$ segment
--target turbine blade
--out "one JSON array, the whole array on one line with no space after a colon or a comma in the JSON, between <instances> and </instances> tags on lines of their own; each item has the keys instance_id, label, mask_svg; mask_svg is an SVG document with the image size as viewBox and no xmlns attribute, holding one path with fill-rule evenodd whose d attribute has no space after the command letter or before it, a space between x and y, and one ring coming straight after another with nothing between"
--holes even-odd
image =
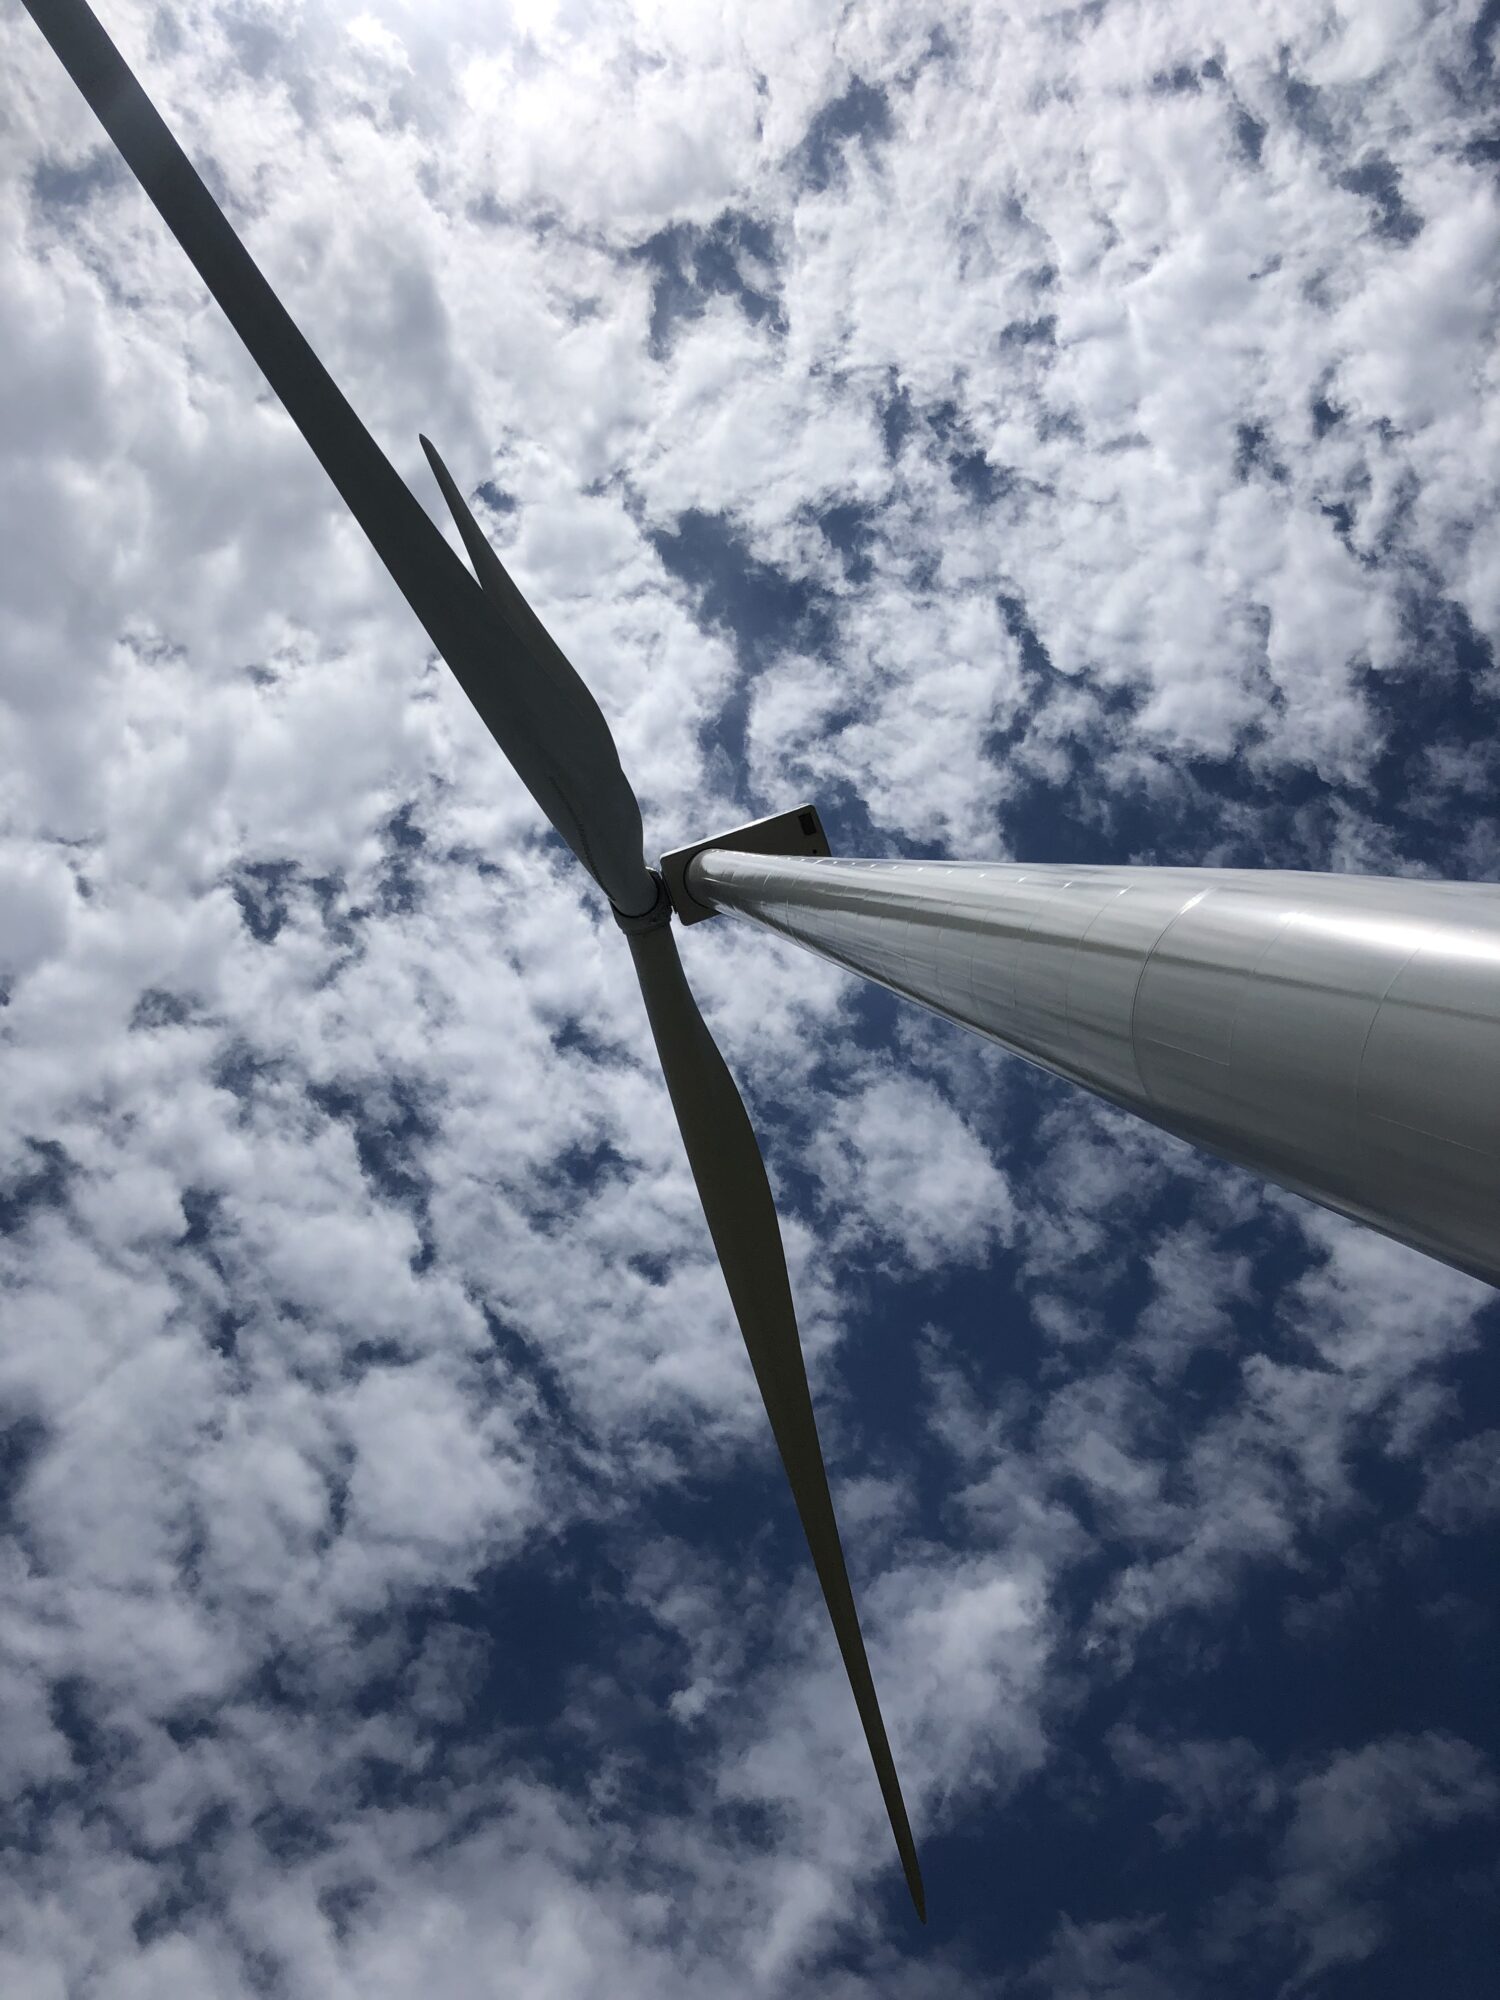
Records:
<instances>
[{"instance_id":1,"label":"turbine blade","mask_svg":"<svg viewBox=\"0 0 1500 2000\"><path fill-rule=\"evenodd\" d=\"M573 796L588 803L581 835L590 871L599 879L601 866L617 870L629 860L641 865L642 830L639 805L621 766L613 735L595 698L508 573L483 532L437 449L424 435L419 439L456 525L485 597L506 625L525 657L536 743L566 756Z\"/></svg>"},{"instance_id":2,"label":"turbine blade","mask_svg":"<svg viewBox=\"0 0 1500 2000\"><path fill-rule=\"evenodd\" d=\"M688 987L671 930L666 925L627 936L672 1103L714 1244L810 1550L872 1758L912 1900L925 1923L925 1898L918 1860L863 1641L818 1437L777 1218L760 1148L736 1086Z\"/></svg>"},{"instance_id":3,"label":"turbine blade","mask_svg":"<svg viewBox=\"0 0 1500 2000\"><path fill-rule=\"evenodd\" d=\"M372 438L280 302L85 0L22 0L313 451L437 649L544 813L620 911L637 916L651 910L656 888L643 859L639 811L608 736L556 734L555 667L534 639L541 622L481 590Z\"/></svg>"},{"instance_id":4,"label":"turbine blade","mask_svg":"<svg viewBox=\"0 0 1500 2000\"><path fill-rule=\"evenodd\" d=\"M559 683L568 688L571 698L596 707L593 697L510 576L479 525L437 449L424 434L418 438L448 506L482 589L548 657Z\"/></svg>"}]
</instances>

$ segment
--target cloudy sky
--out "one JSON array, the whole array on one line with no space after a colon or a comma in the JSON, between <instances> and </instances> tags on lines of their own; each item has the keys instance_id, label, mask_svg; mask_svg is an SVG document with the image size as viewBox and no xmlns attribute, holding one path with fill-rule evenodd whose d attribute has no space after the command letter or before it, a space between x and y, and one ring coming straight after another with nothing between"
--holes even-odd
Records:
<instances>
[{"instance_id":1,"label":"cloudy sky","mask_svg":"<svg viewBox=\"0 0 1500 2000\"><path fill-rule=\"evenodd\" d=\"M1500 1303L1479 1284L1208 1161L777 941L721 920L683 940L689 970L766 1140L856 1585L928 1880L931 1927L919 1931L671 1122L624 949L16 0L0 7L0 1205L5 1333L0 1343L0 1991L30 2000L360 1995L1192 2000L1199 1995L1481 1995L1498 1949ZM955 5L103 0L100 13L306 333L427 506L442 511L416 436L433 436L516 576L602 699L643 802L650 852L811 795L839 852L1499 875L1500 3Z\"/></svg>"}]
</instances>

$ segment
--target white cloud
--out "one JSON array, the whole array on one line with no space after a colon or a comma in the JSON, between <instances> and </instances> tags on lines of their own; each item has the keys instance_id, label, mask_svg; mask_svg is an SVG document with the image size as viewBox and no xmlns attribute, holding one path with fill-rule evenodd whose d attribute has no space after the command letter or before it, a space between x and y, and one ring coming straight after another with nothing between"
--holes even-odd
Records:
<instances>
[{"instance_id":1,"label":"white cloud","mask_svg":"<svg viewBox=\"0 0 1500 2000\"><path fill-rule=\"evenodd\" d=\"M1013 1205L1007 1184L982 1143L934 1088L911 1079L876 1075L837 1105L811 1143L810 1162L823 1181L827 1199L844 1212L843 1231L862 1240L882 1264L890 1260L924 1272L956 1261L975 1262L1011 1233Z\"/></svg>"},{"instance_id":2,"label":"white cloud","mask_svg":"<svg viewBox=\"0 0 1500 2000\"><path fill-rule=\"evenodd\" d=\"M1423 1515L1444 1530L1461 1529L1500 1512L1500 1432L1491 1429L1463 1440L1446 1452L1429 1472L1421 1504Z\"/></svg>"},{"instance_id":3,"label":"white cloud","mask_svg":"<svg viewBox=\"0 0 1500 2000\"><path fill-rule=\"evenodd\" d=\"M1192 1836L1232 1830L1236 1838L1270 1811L1277 1801L1277 1785L1262 1755L1242 1737L1218 1742L1212 1739L1152 1740L1131 1724L1121 1724L1109 1733L1112 1755L1128 1774L1160 1786L1167 1793L1170 1805L1152 1824L1163 1841L1171 1846Z\"/></svg>"},{"instance_id":4,"label":"white cloud","mask_svg":"<svg viewBox=\"0 0 1500 2000\"><path fill-rule=\"evenodd\" d=\"M1279 1879L1271 1914L1299 1932L1303 1952L1299 1984L1310 1982L1331 1965L1368 1957L1385 1934L1378 1896L1380 1872L1428 1828L1449 1826L1495 1809L1500 1789L1471 1744L1428 1732L1421 1736L1388 1738L1331 1759L1327 1767L1295 1787L1292 1818L1281 1844Z\"/></svg>"}]
</instances>

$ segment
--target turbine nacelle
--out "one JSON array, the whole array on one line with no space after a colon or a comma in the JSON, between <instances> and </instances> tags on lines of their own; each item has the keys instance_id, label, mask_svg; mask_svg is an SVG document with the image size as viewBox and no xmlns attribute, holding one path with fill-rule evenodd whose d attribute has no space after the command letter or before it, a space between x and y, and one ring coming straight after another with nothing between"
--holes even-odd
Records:
<instances>
[{"instance_id":1,"label":"turbine nacelle","mask_svg":"<svg viewBox=\"0 0 1500 2000\"><path fill-rule=\"evenodd\" d=\"M817 808L809 802L754 821L662 854L658 867L674 912L682 924L689 925L714 917L718 912L694 896L688 877L689 865L697 855L715 849L772 856L809 858L830 856L831 849Z\"/></svg>"}]
</instances>

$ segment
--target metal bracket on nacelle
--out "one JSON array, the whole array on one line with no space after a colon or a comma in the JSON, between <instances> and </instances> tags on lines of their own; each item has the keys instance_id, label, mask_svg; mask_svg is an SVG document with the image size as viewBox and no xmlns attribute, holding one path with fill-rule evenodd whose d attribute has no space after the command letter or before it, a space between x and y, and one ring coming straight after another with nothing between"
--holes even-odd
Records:
<instances>
[{"instance_id":1,"label":"metal bracket on nacelle","mask_svg":"<svg viewBox=\"0 0 1500 2000\"><path fill-rule=\"evenodd\" d=\"M826 857L832 853L815 805L805 804L723 832L660 856L660 873L675 914L685 926L715 916L718 912L691 897L686 879L688 865L696 855L712 848L779 856Z\"/></svg>"}]
</instances>

